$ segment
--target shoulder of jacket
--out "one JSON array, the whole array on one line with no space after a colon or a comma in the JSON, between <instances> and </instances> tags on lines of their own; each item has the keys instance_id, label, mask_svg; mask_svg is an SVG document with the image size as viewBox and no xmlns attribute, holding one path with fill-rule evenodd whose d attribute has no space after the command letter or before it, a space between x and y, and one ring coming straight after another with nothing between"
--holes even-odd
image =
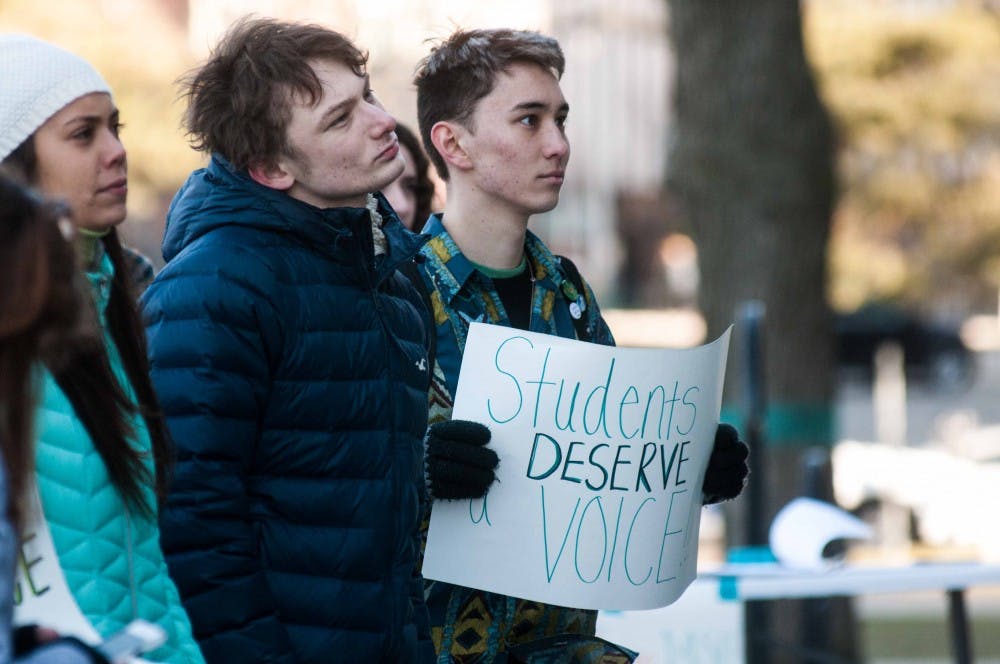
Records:
<instances>
[{"instance_id":1,"label":"shoulder of jacket","mask_svg":"<svg viewBox=\"0 0 1000 664\"><path fill-rule=\"evenodd\" d=\"M275 277L280 262L280 255L285 249L267 237L280 235L235 227L216 228L193 241L164 266L153 283L208 275L219 281L262 285Z\"/></svg>"}]
</instances>

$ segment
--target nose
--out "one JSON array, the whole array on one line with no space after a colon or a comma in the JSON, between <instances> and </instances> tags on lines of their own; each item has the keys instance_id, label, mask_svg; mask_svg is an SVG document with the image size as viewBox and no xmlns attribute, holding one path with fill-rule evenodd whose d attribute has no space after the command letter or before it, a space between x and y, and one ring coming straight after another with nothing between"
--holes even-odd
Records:
<instances>
[{"instance_id":1,"label":"nose","mask_svg":"<svg viewBox=\"0 0 1000 664\"><path fill-rule=\"evenodd\" d=\"M548 130L545 141L543 145L543 156L548 159L553 158L564 159L568 157L570 150L569 142L563 129L557 125L553 123Z\"/></svg>"},{"instance_id":2,"label":"nose","mask_svg":"<svg viewBox=\"0 0 1000 664\"><path fill-rule=\"evenodd\" d=\"M114 167L124 163L126 155L126 151L124 146L119 137L112 130L107 130L104 144L102 147L102 158L106 167Z\"/></svg>"},{"instance_id":3,"label":"nose","mask_svg":"<svg viewBox=\"0 0 1000 664\"><path fill-rule=\"evenodd\" d=\"M372 102L367 105L371 114L372 128L372 135L377 138L395 130L397 122L393 116L387 112L377 98L374 98Z\"/></svg>"}]
</instances>

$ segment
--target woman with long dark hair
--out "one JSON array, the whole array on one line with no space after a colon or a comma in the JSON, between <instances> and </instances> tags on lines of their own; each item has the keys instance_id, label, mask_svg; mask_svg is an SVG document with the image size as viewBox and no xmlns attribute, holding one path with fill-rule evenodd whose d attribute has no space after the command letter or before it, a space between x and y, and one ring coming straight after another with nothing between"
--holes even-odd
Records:
<instances>
[{"instance_id":1,"label":"woman with long dark hair","mask_svg":"<svg viewBox=\"0 0 1000 664\"><path fill-rule=\"evenodd\" d=\"M25 502L29 479L34 467L32 434L35 400L34 368L44 354L57 363L58 346L68 341L77 326L80 307L78 292L74 287L76 262L71 246L59 231L59 208L34 196L11 179L0 174L0 281L4 286L0 291L0 451L6 474L5 494L7 514L12 525L18 532L24 524Z\"/></svg>"},{"instance_id":2,"label":"woman with long dark hair","mask_svg":"<svg viewBox=\"0 0 1000 664\"><path fill-rule=\"evenodd\" d=\"M144 336L135 302L135 295L116 229L126 216L127 176L126 152L119 138L121 122L108 85L93 67L75 55L33 37L0 35L0 163L44 194L67 203L76 229L76 254L92 296L89 308L101 332L91 339L82 338L64 348L61 363L48 363L42 381L36 428L35 477L44 516L41 525L48 528L73 600L100 635L107 637L138 617L159 624L168 634L167 644L147 657L159 662L184 663L203 661L160 550L157 511L167 483L168 445L160 409L149 379Z\"/></svg>"},{"instance_id":3,"label":"woman with long dark hair","mask_svg":"<svg viewBox=\"0 0 1000 664\"><path fill-rule=\"evenodd\" d=\"M73 249L60 231L60 225L69 223L60 206L47 203L0 173L0 284L5 285L0 291L0 662L42 664L86 664L101 660L98 654L78 640L60 637L57 631L33 625L20 626L15 637L12 627L15 561L28 511L28 494L34 465L32 427L37 384L35 368L43 356L57 364L60 346L69 343L86 328L78 324L82 291L78 290Z\"/></svg>"}]
</instances>

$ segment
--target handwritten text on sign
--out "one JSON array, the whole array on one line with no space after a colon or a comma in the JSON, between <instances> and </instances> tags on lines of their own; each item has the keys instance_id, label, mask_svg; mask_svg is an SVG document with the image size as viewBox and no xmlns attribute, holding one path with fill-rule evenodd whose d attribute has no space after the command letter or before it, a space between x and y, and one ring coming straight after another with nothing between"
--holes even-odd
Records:
<instances>
[{"instance_id":1,"label":"handwritten text on sign","mask_svg":"<svg viewBox=\"0 0 1000 664\"><path fill-rule=\"evenodd\" d=\"M500 456L499 481L484 500L435 502L422 574L428 578L558 605L598 609L637 609L663 606L677 599L695 576L702 481L717 427L729 331L712 344L689 350L613 348L482 324L472 324L466 344L453 418L480 421L492 429L492 445Z\"/></svg>"},{"instance_id":2,"label":"handwritten text on sign","mask_svg":"<svg viewBox=\"0 0 1000 664\"><path fill-rule=\"evenodd\" d=\"M32 623L56 629L62 636L75 636L88 643L95 644L101 642L101 637L82 613L70 591L58 559L50 530L43 514L37 491L32 491L30 507L30 522L22 539L22 544L19 550L15 581L14 620L16 625Z\"/></svg>"}]
</instances>

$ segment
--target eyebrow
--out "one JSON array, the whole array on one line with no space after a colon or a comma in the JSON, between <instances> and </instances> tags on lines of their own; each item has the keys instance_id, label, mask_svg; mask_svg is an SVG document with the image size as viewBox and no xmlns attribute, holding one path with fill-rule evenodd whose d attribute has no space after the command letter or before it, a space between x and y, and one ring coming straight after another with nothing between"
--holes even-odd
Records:
<instances>
[{"instance_id":1,"label":"eyebrow","mask_svg":"<svg viewBox=\"0 0 1000 664\"><path fill-rule=\"evenodd\" d=\"M537 101L528 101L530 102L525 102L515 105L511 110L515 112L517 111L532 110L536 111L541 110L543 111L549 109L548 105L543 102ZM569 112L569 103L564 102L557 108L557 112Z\"/></svg>"},{"instance_id":2,"label":"eyebrow","mask_svg":"<svg viewBox=\"0 0 1000 664\"><path fill-rule=\"evenodd\" d=\"M84 115L72 116L65 122L63 126L69 126L75 123L81 122L87 124L99 124L105 122L105 117L100 114L90 114L88 115ZM108 121L116 121L120 116L120 110L116 108L107 118Z\"/></svg>"},{"instance_id":3,"label":"eyebrow","mask_svg":"<svg viewBox=\"0 0 1000 664\"><path fill-rule=\"evenodd\" d=\"M334 116L356 104L357 102L357 97L351 96L335 104L327 109L322 115L318 124L320 130L324 129L332 120ZM368 74L363 75L363 90L367 90L369 86L370 82Z\"/></svg>"}]
</instances>

